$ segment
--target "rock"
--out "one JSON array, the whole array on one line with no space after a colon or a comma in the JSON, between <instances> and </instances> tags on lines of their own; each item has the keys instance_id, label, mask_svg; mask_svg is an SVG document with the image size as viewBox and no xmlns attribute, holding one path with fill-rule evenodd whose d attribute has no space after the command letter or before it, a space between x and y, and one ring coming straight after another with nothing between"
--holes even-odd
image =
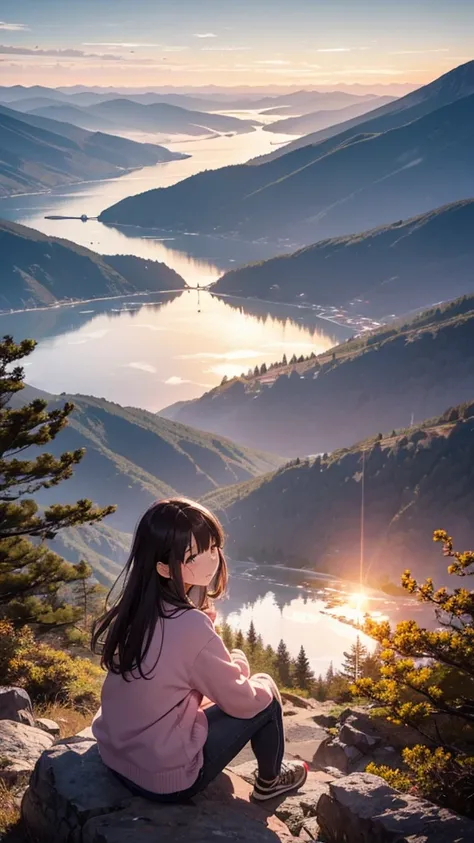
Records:
<instances>
[{"instance_id":1,"label":"rock","mask_svg":"<svg viewBox=\"0 0 474 843\"><path fill-rule=\"evenodd\" d=\"M474 822L410 795L400 793L387 785L381 778L365 773L354 773L329 785L329 794L323 794L318 802L317 815L321 836L325 843L470 843L474 838Z\"/></svg>"},{"instance_id":2,"label":"rock","mask_svg":"<svg viewBox=\"0 0 474 843\"><path fill-rule=\"evenodd\" d=\"M339 734L341 741L348 745L356 748L363 754L368 754L377 746L381 743L381 738L372 727L371 725L367 725L364 730L357 727L356 723L359 722L353 714L345 720L340 730Z\"/></svg>"},{"instance_id":3,"label":"rock","mask_svg":"<svg viewBox=\"0 0 474 843\"><path fill-rule=\"evenodd\" d=\"M407 726L393 724L383 717L378 717L366 709L358 708L348 709L343 711L339 718L341 739L348 742L341 734L346 724L351 727L350 732L356 730L370 737L377 738L379 743L401 749L419 744L423 742L419 733Z\"/></svg>"},{"instance_id":4,"label":"rock","mask_svg":"<svg viewBox=\"0 0 474 843\"><path fill-rule=\"evenodd\" d=\"M36 718L35 723L36 727L56 738L60 736L60 726L54 721L50 719L46 718Z\"/></svg>"},{"instance_id":5,"label":"rock","mask_svg":"<svg viewBox=\"0 0 474 843\"><path fill-rule=\"evenodd\" d=\"M280 694L283 700L290 703L298 708L310 709L314 707L311 701L290 692L280 691Z\"/></svg>"},{"instance_id":6,"label":"rock","mask_svg":"<svg viewBox=\"0 0 474 843\"><path fill-rule=\"evenodd\" d=\"M313 765L318 769L336 768L347 774L358 764L363 757L362 754L356 747L347 745L338 738L328 738L321 742L313 758Z\"/></svg>"},{"instance_id":7,"label":"rock","mask_svg":"<svg viewBox=\"0 0 474 843\"><path fill-rule=\"evenodd\" d=\"M328 729L336 727L338 720L336 716L325 714L320 714L312 717L313 721L319 726L324 729Z\"/></svg>"},{"instance_id":8,"label":"rock","mask_svg":"<svg viewBox=\"0 0 474 843\"><path fill-rule=\"evenodd\" d=\"M29 777L41 753L52 745L53 741L52 737L39 729L17 722L2 719L0 723L0 779L11 785L16 783L25 777Z\"/></svg>"},{"instance_id":9,"label":"rock","mask_svg":"<svg viewBox=\"0 0 474 843\"><path fill-rule=\"evenodd\" d=\"M22 723L34 727L35 723L31 700L27 692L23 688L4 686L0 686L0 721L5 720Z\"/></svg>"},{"instance_id":10,"label":"rock","mask_svg":"<svg viewBox=\"0 0 474 843\"><path fill-rule=\"evenodd\" d=\"M220 838L251 843L290 843L293 837L285 824L262 807L249 802L251 786L231 773L222 774L201 794L186 805L159 805L133 796L101 762L95 741L80 736L57 743L42 755L36 766L22 804L22 818L31 837L41 843L109 843L156 843L205 843Z\"/></svg>"}]
</instances>

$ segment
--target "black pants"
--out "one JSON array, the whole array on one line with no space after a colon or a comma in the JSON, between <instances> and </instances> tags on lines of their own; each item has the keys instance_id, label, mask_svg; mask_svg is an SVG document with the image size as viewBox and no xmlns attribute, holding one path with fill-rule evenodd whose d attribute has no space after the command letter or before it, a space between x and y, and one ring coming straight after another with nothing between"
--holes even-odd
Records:
<instances>
[{"instance_id":1,"label":"black pants","mask_svg":"<svg viewBox=\"0 0 474 843\"><path fill-rule=\"evenodd\" d=\"M209 728L207 740L203 748L204 762L196 782L186 790L171 794L158 794L144 790L121 776L118 777L133 793L157 802L171 803L184 801L194 796L208 786L239 753L249 741L257 760L259 774L262 779L270 781L279 775L285 747L282 711L279 701L275 699L268 707L251 719L232 718L215 705L205 710Z\"/></svg>"}]
</instances>

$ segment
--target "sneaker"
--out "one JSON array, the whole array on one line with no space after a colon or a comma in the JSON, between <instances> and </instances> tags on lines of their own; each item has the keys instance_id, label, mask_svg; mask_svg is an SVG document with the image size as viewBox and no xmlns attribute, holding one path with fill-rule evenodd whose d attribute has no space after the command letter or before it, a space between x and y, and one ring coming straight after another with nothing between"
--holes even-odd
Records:
<instances>
[{"instance_id":1,"label":"sneaker","mask_svg":"<svg viewBox=\"0 0 474 843\"><path fill-rule=\"evenodd\" d=\"M308 765L303 761L291 761L282 763L280 775L271 783L262 782L257 775L252 796L254 800L261 801L265 801L276 797L289 791L295 790L301 787L305 784L308 773Z\"/></svg>"}]
</instances>

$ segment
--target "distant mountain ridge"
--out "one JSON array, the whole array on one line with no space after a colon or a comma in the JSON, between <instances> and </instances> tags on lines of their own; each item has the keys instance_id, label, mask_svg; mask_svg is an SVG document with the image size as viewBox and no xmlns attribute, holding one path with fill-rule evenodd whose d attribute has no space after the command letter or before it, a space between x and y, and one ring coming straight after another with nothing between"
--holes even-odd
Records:
<instances>
[{"instance_id":1,"label":"distant mountain ridge","mask_svg":"<svg viewBox=\"0 0 474 843\"><path fill-rule=\"evenodd\" d=\"M21 113L0 104L0 197L16 193L24 193L48 189L59 185L76 183L80 181L116 177L131 169L186 157L179 153L173 153L163 147L150 144L143 144L112 135L88 132L74 126Z\"/></svg>"},{"instance_id":2,"label":"distant mountain ridge","mask_svg":"<svg viewBox=\"0 0 474 843\"><path fill-rule=\"evenodd\" d=\"M0 219L1 284L0 289L0 311L48 306L60 302L120 295L141 291L182 290L186 285L184 279L164 264L130 256L104 256L64 239L47 236L33 229Z\"/></svg>"},{"instance_id":3,"label":"distant mountain ridge","mask_svg":"<svg viewBox=\"0 0 474 843\"><path fill-rule=\"evenodd\" d=\"M135 132L182 134L197 136L212 132L229 132L244 133L254 131L258 121L245 120L230 116L198 111L192 111L167 103L157 103L143 104L124 98L118 98L87 106L72 106L68 104L56 103L52 105L35 109L33 114L58 120L64 120L88 129L95 130L120 131L124 129Z\"/></svg>"},{"instance_id":4,"label":"distant mountain ridge","mask_svg":"<svg viewBox=\"0 0 474 843\"><path fill-rule=\"evenodd\" d=\"M361 513L361 478L364 465L364 584L379 584L383 579L398 583L402 573L408 566L417 577L433 576L442 582L447 580L446 563L433 546L432 536L435 529L446 529L460 547L470 547L472 542L472 514L474 503L474 400L418 426L377 436L329 455L295 461L267 476L207 495L203 501L221 517L227 531L229 552L238 557L304 567L359 581Z\"/></svg>"},{"instance_id":5,"label":"distant mountain ridge","mask_svg":"<svg viewBox=\"0 0 474 843\"><path fill-rule=\"evenodd\" d=\"M167 188L154 190L125 199L103 211L99 218L103 222L124 224L133 219L135 225L182 231L194 231L268 238L274 241L283 238L301 244L338 236L429 211L434 207L474 196L474 94L458 98L459 86L454 86L453 77L449 75L447 92L440 83L435 87L438 105L412 120L398 119L400 125L367 134L339 134L317 145L291 151L265 163L258 162L201 173ZM459 68L452 74L470 78L471 69ZM441 106L451 95L456 98ZM399 101L384 108L398 107Z\"/></svg>"},{"instance_id":6,"label":"distant mountain ridge","mask_svg":"<svg viewBox=\"0 0 474 843\"><path fill-rule=\"evenodd\" d=\"M394 101L393 97L375 97L371 99L351 104L337 109L322 109L313 111L296 116L281 119L266 125L264 131L275 133L302 135L320 130L330 126L335 126L350 118L362 115L366 115L372 111Z\"/></svg>"},{"instance_id":7,"label":"distant mountain ridge","mask_svg":"<svg viewBox=\"0 0 474 843\"><path fill-rule=\"evenodd\" d=\"M318 358L270 372L267 385L258 378L235 378L194 400L164 409L161 414L169 418L229 437L248 446L268 448L274 452L293 457L332 451L381 431L407 426L411 418L418 422L442 412L443 408L469 400L474 394L474 294L422 313L411 321L386 325L375 331L341 344Z\"/></svg>"},{"instance_id":8,"label":"distant mountain ridge","mask_svg":"<svg viewBox=\"0 0 474 843\"><path fill-rule=\"evenodd\" d=\"M274 301L305 303L348 308L349 313L367 314L377 319L394 313L398 315L474 291L474 237L474 198L449 204L413 218L352 235L321 241L295 252L231 270L219 278L212 288L216 293L257 298Z\"/></svg>"}]
</instances>

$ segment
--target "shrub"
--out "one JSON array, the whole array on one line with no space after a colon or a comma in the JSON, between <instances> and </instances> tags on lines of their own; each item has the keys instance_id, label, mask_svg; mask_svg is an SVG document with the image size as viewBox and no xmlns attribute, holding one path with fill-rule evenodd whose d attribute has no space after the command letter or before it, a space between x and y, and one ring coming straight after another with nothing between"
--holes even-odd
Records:
<instances>
[{"instance_id":1,"label":"shrub","mask_svg":"<svg viewBox=\"0 0 474 843\"><path fill-rule=\"evenodd\" d=\"M103 674L100 668L87 659L74 657L67 653L35 640L32 630L26 626L16 630L12 622L0 620L0 675L5 684L16 685L25 689L35 703L60 702L67 703L81 710L94 710L99 704L100 690Z\"/></svg>"}]
</instances>

